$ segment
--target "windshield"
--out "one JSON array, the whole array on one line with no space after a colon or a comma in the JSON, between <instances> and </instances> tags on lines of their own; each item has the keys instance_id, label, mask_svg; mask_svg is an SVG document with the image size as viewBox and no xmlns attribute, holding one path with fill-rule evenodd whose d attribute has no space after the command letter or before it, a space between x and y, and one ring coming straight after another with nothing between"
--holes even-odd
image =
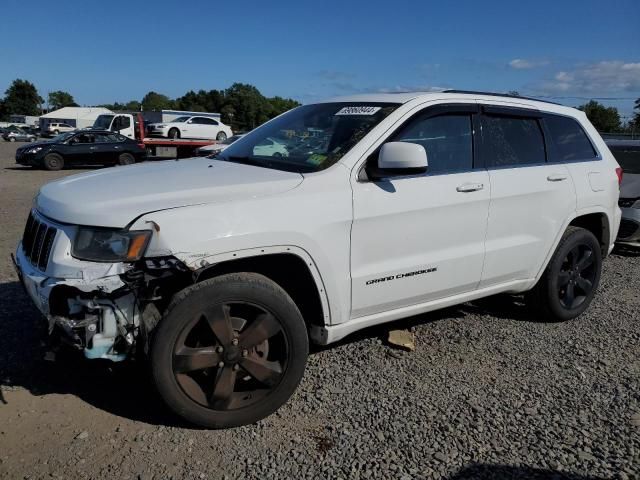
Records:
<instances>
[{"instance_id":1,"label":"windshield","mask_svg":"<svg viewBox=\"0 0 640 480\"><path fill-rule=\"evenodd\" d=\"M93 128L100 129L108 130L114 117L114 115L99 115L96 119L93 125Z\"/></svg>"},{"instance_id":2,"label":"windshield","mask_svg":"<svg viewBox=\"0 0 640 480\"><path fill-rule=\"evenodd\" d=\"M192 117L186 116L181 116L183 117L178 117L170 121L170 123L183 123L190 119Z\"/></svg>"},{"instance_id":3,"label":"windshield","mask_svg":"<svg viewBox=\"0 0 640 480\"><path fill-rule=\"evenodd\" d=\"M351 102L312 104L299 107L258 128L232 144L216 157L221 160L241 162L265 167L302 173L322 170L334 164L341 158L372 129L397 108L399 104Z\"/></svg>"},{"instance_id":4,"label":"windshield","mask_svg":"<svg viewBox=\"0 0 640 480\"><path fill-rule=\"evenodd\" d=\"M52 138L52 142L60 143L64 142L74 135L76 133L74 132L67 132L58 135Z\"/></svg>"}]
</instances>

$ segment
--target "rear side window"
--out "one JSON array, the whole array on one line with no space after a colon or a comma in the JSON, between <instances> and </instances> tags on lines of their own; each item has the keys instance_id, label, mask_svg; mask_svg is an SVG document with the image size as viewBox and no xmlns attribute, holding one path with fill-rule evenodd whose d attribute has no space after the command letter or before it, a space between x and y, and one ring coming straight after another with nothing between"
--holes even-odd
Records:
<instances>
[{"instance_id":1,"label":"rear side window","mask_svg":"<svg viewBox=\"0 0 640 480\"><path fill-rule=\"evenodd\" d=\"M572 118L556 115L550 115L545 118L545 122L555 150L550 160L558 162L584 160L596 158L596 153L590 141L582 128L576 120Z\"/></svg>"},{"instance_id":2,"label":"rear side window","mask_svg":"<svg viewBox=\"0 0 640 480\"><path fill-rule=\"evenodd\" d=\"M522 166L545 163L546 159L544 139L538 120L534 118L515 117L484 114L482 121L483 152L485 163L488 168L497 167Z\"/></svg>"},{"instance_id":3,"label":"rear side window","mask_svg":"<svg viewBox=\"0 0 640 480\"><path fill-rule=\"evenodd\" d=\"M467 114L451 114L425 118L418 118L411 122L396 135L392 140L419 144L423 146L427 152L428 162L428 174L471 170L473 166L473 148L471 116Z\"/></svg>"}]
</instances>

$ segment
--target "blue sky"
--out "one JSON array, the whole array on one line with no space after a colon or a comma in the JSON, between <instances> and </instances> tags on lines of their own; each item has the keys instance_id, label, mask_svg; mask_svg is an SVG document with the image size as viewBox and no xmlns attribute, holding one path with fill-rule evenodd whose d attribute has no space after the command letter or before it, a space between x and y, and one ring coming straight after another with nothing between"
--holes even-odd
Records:
<instances>
[{"instance_id":1,"label":"blue sky","mask_svg":"<svg viewBox=\"0 0 640 480\"><path fill-rule=\"evenodd\" d=\"M457 1L453 2L353 0L213 2L209 0L101 1L2 0L0 30L4 45L0 68L0 93L17 77L33 81L43 97L52 90L67 90L83 105L139 99L151 89L176 98L190 89L223 89L238 81L255 85L266 95L279 95L307 102L329 96L365 91L388 91L412 89L453 88L501 91L516 90L523 94L557 97L609 97L603 103L617 106L625 116L631 114L634 98L640 97L640 4L639 0L581 1ZM574 106L585 101L580 98L557 98L561 102Z\"/></svg>"}]
</instances>

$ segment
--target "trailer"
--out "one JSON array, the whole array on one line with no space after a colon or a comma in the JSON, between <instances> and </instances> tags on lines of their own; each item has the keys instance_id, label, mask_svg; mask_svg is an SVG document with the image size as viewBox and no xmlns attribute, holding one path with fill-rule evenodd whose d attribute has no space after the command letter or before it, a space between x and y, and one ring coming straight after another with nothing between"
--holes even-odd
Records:
<instances>
[{"instance_id":1,"label":"trailer","mask_svg":"<svg viewBox=\"0 0 640 480\"><path fill-rule=\"evenodd\" d=\"M146 148L148 156L152 157L171 158L187 158L195 155L195 151L201 147L216 144L216 140L196 139L184 139L180 138L176 139L148 137L145 136L145 120L141 112L134 113L121 113L100 115L94 122L93 128L112 131L133 139L136 139Z\"/></svg>"}]
</instances>

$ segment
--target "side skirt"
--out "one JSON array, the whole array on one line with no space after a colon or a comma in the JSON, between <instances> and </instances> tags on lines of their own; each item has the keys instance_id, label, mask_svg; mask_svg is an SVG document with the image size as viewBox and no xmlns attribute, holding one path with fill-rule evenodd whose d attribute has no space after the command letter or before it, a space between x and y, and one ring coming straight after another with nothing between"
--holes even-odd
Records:
<instances>
[{"instance_id":1,"label":"side skirt","mask_svg":"<svg viewBox=\"0 0 640 480\"><path fill-rule=\"evenodd\" d=\"M393 310L357 318L341 324L329 326L314 326L311 330L311 340L318 344L327 345L339 341L348 335L359 330L376 325L444 308L500 293L507 292L520 292L530 289L535 283L535 279L526 279L489 286L482 289L415 305L408 306Z\"/></svg>"}]
</instances>

